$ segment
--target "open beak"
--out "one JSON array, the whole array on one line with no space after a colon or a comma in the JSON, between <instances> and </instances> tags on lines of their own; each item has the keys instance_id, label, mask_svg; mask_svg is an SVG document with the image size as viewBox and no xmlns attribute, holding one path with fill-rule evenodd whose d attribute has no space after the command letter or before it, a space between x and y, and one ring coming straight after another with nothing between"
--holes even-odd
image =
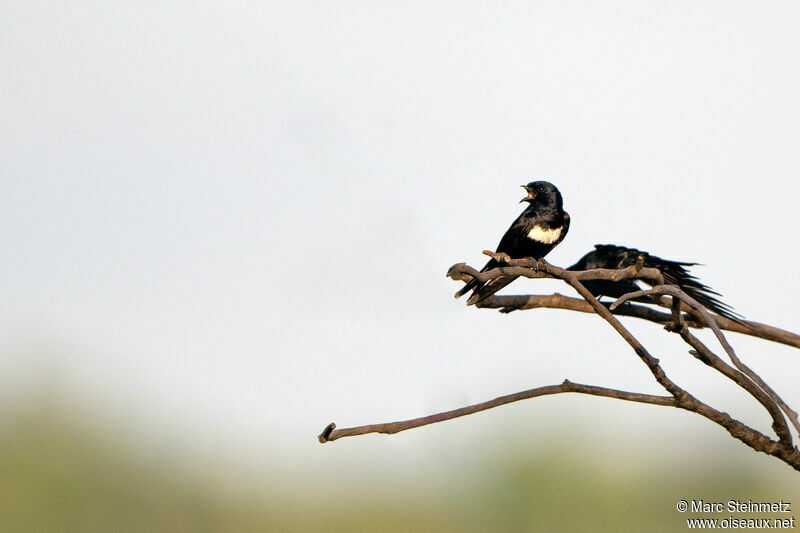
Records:
<instances>
[{"instance_id":1,"label":"open beak","mask_svg":"<svg viewBox=\"0 0 800 533\"><path fill-rule=\"evenodd\" d=\"M524 188L528 194L529 195L520 200L520 203L525 202L529 202L533 200L536 196L536 195L535 191L531 189L526 185L521 185L520 187Z\"/></svg>"}]
</instances>

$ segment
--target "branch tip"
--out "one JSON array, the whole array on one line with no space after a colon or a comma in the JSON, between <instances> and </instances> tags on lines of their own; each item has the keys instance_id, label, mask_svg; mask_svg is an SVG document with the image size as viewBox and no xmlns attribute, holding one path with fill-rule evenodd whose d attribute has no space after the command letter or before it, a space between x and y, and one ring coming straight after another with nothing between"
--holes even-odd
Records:
<instances>
[{"instance_id":1,"label":"branch tip","mask_svg":"<svg viewBox=\"0 0 800 533\"><path fill-rule=\"evenodd\" d=\"M332 422L328 425L318 437L319 443L324 443L329 442L329 438L332 432L336 428L336 424Z\"/></svg>"},{"instance_id":2,"label":"branch tip","mask_svg":"<svg viewBox=\"0 0 800 533\"><path fill-rule=\"evenodd\" d=\"M637 274L644 268L644 255L640 254L637 258L636 264L634 266L634 273Z\"/></svg>"}]
</instances>

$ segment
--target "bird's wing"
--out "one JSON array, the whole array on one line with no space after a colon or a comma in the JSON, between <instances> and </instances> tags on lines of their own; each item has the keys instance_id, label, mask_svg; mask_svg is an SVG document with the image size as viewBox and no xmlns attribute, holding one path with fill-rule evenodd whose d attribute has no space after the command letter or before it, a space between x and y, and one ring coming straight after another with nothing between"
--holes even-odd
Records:
<instances>
[{"instance_id":1,"label":"bird's wing","mask_svg":"<svg viewBox=\"0 0 800 533\"><path fill-rule=\"evenodd\" d=\"M553 245L553 248L559 244L563 241L567 234L569 229L571 220L569 215L566 211L563 214L563 220L562 229L559 237Z\"/></svg>"},{"instance_id":2,"label":"bird's wing","mask_svg":"<svg viewBox=\"0 0 800 533\"><path fill-rule=\"evenodd\" d=\"M514 253L527 237L528 232L532 226L531 219L527 214L527 210L521 213L504 234L499 243L496 250L497 253L506 253L510 255Z\"/></svg>"},{"instance_id":3,"label":"bird's wing","mask_svg":"<svg viewBox=\"0 0 800 533\"><path fill-rule=\"evenodd\" d=\"M526 238L530 225L528 218L524 210L506 231L496 249L496 253L511 253L518 247L521 240ZM474 289L473 295L468 300L467 305L471 305L491 294L513 281L516 277L512 277L504 278L497 278L488 282L479 282L474 279L469 282L456 293L456 298L461 296ZM483 268L480 272L484 272L500 265L492 258Z\"/></svg>"},{"instance_id":4,"label":"bird's wing","mask_svg":"<svg viewBox=\"0 0 800 533\"><path fill-rule=\"evenodd\" d=\"M698 280L699 279L688 271L687 267L694 266L698 263L667 260L640 250L611 244L598 244L593 251L586 254L567 270L587 270L597 268L608 268L613 269L624 268L635 264L639 256L643 256L644 266L661 270L665 284L676 285L708 309L722 316L738 322L741 321L741 316L730 306L717 298L720 294ZM588 280L582 283L595 296L619 297L623 294L640 289L631 281L618 282L599 280Z\"/></svg>"}]
</instances>

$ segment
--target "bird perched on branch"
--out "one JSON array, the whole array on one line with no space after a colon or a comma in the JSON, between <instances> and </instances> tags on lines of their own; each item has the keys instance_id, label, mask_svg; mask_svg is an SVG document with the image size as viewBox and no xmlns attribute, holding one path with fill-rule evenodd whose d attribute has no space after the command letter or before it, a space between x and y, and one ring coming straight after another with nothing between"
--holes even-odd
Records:
<instances>
[{"instance_id":1,"label":"bird perched on branch","mask_svg":"<svg viewBox=\"0 0 800 533\"><path fill-rule=\"evenodd\" d=\"M528 195L520 201L529 204L505 233L496 249L496 253L506 253L511 259L527 258L542 259L566 237L570 223L570 217L563 209L562 197L558 189L552 184L546 181L535 181L522 186ZM474 279L469 282L455 294L456 299L471 290L474 290L466 305L472 305L490 296L513 281L518 276L505 276L485 282L480 282ZM496 260L490 259L480 272L486 271L501 265Z\"/></svg>"},{"instance_id":2,"label":"bird perched on branch","mask_svg":"<svg viewBox=\"0 0 800 533\"><path fill-rule=\"evenodd\" d=\"M566 269L575 271L599 268L612 269L625 268L636 264L639 256L643 256L643 266L660 270L666 284L676 285L688 295L714 313L738 322L743 318L729 306L717 298L720 294L702 283L686 269L699 263L670 261L633 248L606 244L608 245L595 245L595 249L585 255L576 263ZM632 280L616 281L604 280L585 280L580 282L596 297L606 296L615 298L642 289ZM652 301L646 297L635 299L641 301ZM640 280L648 284L647 280Z\"/></svg>"}]
</instances>

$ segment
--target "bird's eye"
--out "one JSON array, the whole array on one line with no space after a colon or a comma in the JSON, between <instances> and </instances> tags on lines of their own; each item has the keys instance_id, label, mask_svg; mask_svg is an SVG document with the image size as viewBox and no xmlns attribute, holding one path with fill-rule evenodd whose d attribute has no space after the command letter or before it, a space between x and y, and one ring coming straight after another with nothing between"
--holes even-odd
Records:
<instances>
[{"instance_id":1,"label":"bird's eye","mask_svg":"<svg viewBox=\"0 0 800 533\"><path fill-rule=\"evenodd\" d=\"M544 192L544 187L542 186L538 186L537 188L537 192Z\"/></svg>"}]
</instances>

